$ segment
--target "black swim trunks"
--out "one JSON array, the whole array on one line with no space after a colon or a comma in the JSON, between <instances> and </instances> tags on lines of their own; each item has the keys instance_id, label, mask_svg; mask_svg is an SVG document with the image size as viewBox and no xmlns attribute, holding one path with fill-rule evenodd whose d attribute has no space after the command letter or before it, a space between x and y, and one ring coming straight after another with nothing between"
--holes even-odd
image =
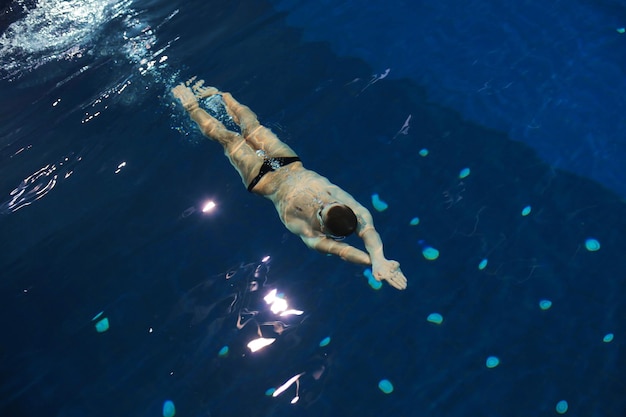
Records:
<instances>
[{"instance_id":1,"label":"black swim trunks","mask_svg":"<svg viewBox=\"0 0 626 417\"><path fill-rule=\"evenodd\" d=\"M251 181L247 188L248 192L252 192L253 188L256 186L263 176L269 172L275 171L282 167L301 160L298 156L284 157L269 157L262 155L264 160L262 165L257 176Z\"/></svg>"}]
</instances>

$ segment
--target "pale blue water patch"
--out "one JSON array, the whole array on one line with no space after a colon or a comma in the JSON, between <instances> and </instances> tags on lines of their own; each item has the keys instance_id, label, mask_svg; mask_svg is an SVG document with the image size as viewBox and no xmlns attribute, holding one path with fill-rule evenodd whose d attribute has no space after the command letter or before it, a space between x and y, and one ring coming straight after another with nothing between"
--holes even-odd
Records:
<instances>
[{"instance_id":1,"label":"pale blue water patch","mask_svg":"<svg viewBox=\"0 0 626 417\"><path fill-rule=\"evenodd\" d=\"M621 164L626 158L626 120L622 115L626 113L626 55L619 53L626 45L626 36L618 30L624 26L625 5L615 2L556 1L549 4L536 0L525 2L468 1L409 2L402 0L360 2L352 1L335 2L328 0L313 2L301 0L271 0L275 7L288 13L287 19L290 24L303 29L306 40L329 42L340 56L357 56L368 61L376 74L390 68L388 79L408 78L425 87L433 100L458 110L465 118L510 134L511 138L529 143L550 164L596 180L626 197L626 177Z\"/></svg>"}]
</instances>

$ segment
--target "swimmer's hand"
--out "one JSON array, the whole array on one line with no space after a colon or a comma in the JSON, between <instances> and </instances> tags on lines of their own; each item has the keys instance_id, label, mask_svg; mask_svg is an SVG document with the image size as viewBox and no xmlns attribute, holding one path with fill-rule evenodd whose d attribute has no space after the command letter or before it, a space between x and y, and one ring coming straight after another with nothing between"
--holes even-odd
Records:
<instances>
[{"instance_id":1,"label":"swimmer's hand","mask_svg":"<svg viewBox=\"0 0 626 417\"><path fill-rule=\"evenodd\" d=\"M379 281L385 280L393 287L400 290L406 289L407 285L407 280L406 278L400 269L400 264L396 261L384 259L386 260L379 262L372 265L373 276Z\"/></svg>"}]
</instances>

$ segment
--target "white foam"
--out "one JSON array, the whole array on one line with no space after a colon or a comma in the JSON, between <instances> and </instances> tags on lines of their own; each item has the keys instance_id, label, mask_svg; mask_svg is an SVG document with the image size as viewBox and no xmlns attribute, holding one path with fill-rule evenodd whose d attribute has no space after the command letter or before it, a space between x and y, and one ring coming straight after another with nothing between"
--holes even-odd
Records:
<instances>
[{"instance_id":1,"label":"white foam","mask_svg":"<svg viewBox=\"0 0 626 417\"><path fill-rule=\"evenodd\" d=\"M81 57L92 45L94 37L101 31L105 23L123 14L130 5L131 0L39 0L33 9L25 8L25 16L11 24L0 37L0 64L4 70L13 75L36 68L48 62Z\"/></svg>"}]
</instances>

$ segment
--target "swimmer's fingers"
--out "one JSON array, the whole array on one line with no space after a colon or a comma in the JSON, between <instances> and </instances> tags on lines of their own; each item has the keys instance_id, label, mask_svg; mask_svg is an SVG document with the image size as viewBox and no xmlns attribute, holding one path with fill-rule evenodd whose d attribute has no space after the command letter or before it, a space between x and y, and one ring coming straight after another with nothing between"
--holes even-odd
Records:
<instances>
[{"instance_id":1,"label":"swimmer's fingers","mask_svg":"<svg viewBox=\"0 0 626 417\"><path fill-rule=\"evenodd\" d=\"M373 274L376 279L380 281L384 280L388 282L392 287L402 290L407 287L407 280L406 278L400 269L400 265L397 261L389 260L385 260L384 262L374 265L373 266Z\"/></svg>"},{"instance_id":2,"label":"swimmer's fingers","mask_svg":"<svg viewBox=\"0 0 626 417\"><path fill-rule=\"evenodd\" d=\"M389 284L393 287L400 290L403 290L407 288L407 280L406 278L400 269L397 269L392 275L387 278L386 279Z\"/></svg>"}]
</instances>

